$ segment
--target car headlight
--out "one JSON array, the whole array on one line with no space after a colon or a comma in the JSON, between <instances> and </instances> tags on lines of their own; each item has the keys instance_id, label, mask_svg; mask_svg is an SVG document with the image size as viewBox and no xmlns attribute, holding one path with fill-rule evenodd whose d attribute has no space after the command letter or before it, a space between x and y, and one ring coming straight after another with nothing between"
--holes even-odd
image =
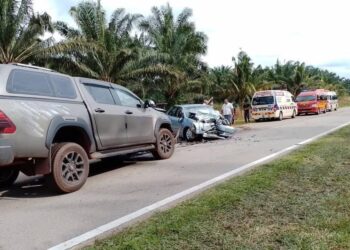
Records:
<instances>
[{"instance_id":1,"label":"car headlight","mask_svg":"<svg viewBox=\"0 0 350 250\"><path fill-rule=\"evenodd\" d=\"M199 122L197 123L193 123L192 127L191 128L192 131L197 132L203 130L204 126L204 124Z\"/></svg>"}]
</instances>

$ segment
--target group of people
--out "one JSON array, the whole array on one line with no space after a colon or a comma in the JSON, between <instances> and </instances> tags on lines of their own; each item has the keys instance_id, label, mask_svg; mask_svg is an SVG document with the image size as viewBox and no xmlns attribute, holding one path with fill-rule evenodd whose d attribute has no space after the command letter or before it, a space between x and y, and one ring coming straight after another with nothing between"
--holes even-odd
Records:
<instances>
[{"instance_id":1,"label":"group of people","mask_svg":"<svg viewBox=\"0 0 350 250\"><path fill-rule=\"evenodd\" d=\"M225 99L221 111L222 115L231 123L229 124L234 124L235 119L236 115L236 109L232 103L230 103L228 99ZM250 122L250 108L251 106L249 102L247 101L243 104L244 118L245 122L248 123Z\"/></svg>"},{"instance_id":2,"label":"group of people","mask_svg":"<svg viewBox=\"0 0 350 250\"><path fill-rule=\"evenodd\" d=\"M236 117L236 110L235 106L231 103L230 103L228 99L225 99L221 109L221 113L224 117L225 119L229 121L231 125L235 123L234 122ZM251 106L249 101L248 100L243 104L244 118L245 122L248 123L250 122L250 110ZM212 96L209 100L205 99L204 98L203 104L207 105L214 106L213 98Z\"/></svg>"}]
</instances>

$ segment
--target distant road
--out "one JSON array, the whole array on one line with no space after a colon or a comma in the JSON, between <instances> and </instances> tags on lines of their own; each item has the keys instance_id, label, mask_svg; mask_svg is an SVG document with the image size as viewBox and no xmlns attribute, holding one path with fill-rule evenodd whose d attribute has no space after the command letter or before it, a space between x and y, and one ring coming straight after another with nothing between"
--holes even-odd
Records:
<instances>
[{"instance_id":1,"label":"distant road","mask_svg":"<svg viewBox=\"0 0 350 250\"><path fill-rule=\"evenodd\" d=\"M243 126L236 134L234 139L228 140L222 140L178 148L171 160L155 161L146 157L137 161L125 163L110 162L94 166L90 177L82 190L72 194L56 196L48 192L46 187L42 186L42 180L37 178L23 178L14 188L0 192L0 249L44 249L51 247L151 204L246 164L298 143L321 133L350 121L350 108L345 108L338 111L316 116L303 116L282 121L256 123Z\"/></svg>"}]
</instances>

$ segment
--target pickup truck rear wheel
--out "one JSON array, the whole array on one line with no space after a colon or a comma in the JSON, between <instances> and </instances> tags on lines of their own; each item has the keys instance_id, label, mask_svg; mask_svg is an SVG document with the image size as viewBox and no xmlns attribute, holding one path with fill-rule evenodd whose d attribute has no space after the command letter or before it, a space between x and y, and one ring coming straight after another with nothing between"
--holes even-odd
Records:
<instances>
[{"instance_id":1,"label":"pickup truck rear wheel","mask_svg":"<svg viewBox=\"0 0 350 250\"><path fill-rule=\"evenodd\" d=\"M18 177L19 173L19 170L14 168L0 168L0 189L10 187L15 182Z\"/></svg>"},{"instance_id":2,"label":"pickup truck rear wheel","mask_svg":"<svg viewBox=\"0 0 350 250\"><path fill-rule=\"evenodd\" d=\"M160 129L157 140L156 147L155 151L152 152L155 158L158 159L167 159L171 157L173 155L175 147L175 139L171 131L167 129L163 128L165 129Z\"/></svg>"},{"instance_id":3,"label":"pickup truck rear wheel","mask_svg":"<svg viewBox=\"0 0 350 250\"><path fill-rule=\"evenodd\" d=\"M60 193L68 193L76 191L80 189L85 183L87 179L89 172L89 160L87 154L83 148L79 145L75 143L59 143L54 146L52 152L52 171L47 177L49 185L56 191Z\"/></svg>"}]
</instances>

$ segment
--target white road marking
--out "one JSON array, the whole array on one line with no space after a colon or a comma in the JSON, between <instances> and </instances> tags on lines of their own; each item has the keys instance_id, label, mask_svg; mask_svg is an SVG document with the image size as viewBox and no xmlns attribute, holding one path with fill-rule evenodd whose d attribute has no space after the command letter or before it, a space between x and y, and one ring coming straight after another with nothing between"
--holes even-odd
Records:
<instances>
[{"instance_id":1,"label":"white road marking","mask_svg":"<svg viewBox=\"0 0 350 250\"><path fill-rule=\"evenodd\" d=\"M257 160L221 175L195 186L183 191L157 202L115 220L85 233L81 235L69 240L52 247L48 250L63 250L70 249L79 245L85 242L93 239L100 235L109 231L117 228L122 225L140 217L146 214L156 210L164 206L187 196L210 186L214 184L222 181L228 178L238 174L254 166L274 158L287 152L295 149L304 145L312 142L320 138L344 127L350 125L350 121L344 124L313 137L291 146Z\"/></svg>"}]
</instances>

